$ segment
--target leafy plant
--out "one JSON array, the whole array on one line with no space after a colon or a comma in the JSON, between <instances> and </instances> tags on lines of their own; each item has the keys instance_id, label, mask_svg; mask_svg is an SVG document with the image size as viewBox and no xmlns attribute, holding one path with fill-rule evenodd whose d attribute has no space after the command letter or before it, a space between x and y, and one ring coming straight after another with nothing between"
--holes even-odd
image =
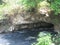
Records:
<instances>
[{"instance_id":1,"label":"leafy plant","mask_svg":"<svg viewBox=\"0 0 60 45\"><path fill-rule=\"evenodd\" d=\"M38 3L37 6L39 10L42 6L43 9L44 7L47 8L45 7L50 7L50 3L49 3L46 1L42 1Z\"/></svg>"},{"instance_id":2,"label":"leafy plant","mask_svg":"<svg viewBox=\"0 0 60 45\"><path fill-rule=\"evenodd\" d=\"M25 8L26 10L32 8L36 6L36 0L18 0L20 1L16 3L19 4Z\"/></svg>"},{"instance_id":3,"label":"leafy plant","mask_svg":"<svg viewBox=\"0 0 60 45\"><path fill-rule=\"evenodd\" d=\"M59 15L57 14L60 13L60 0L53 0L55 1L51 2L51 10L52 8L55 12L55 15Z\"/></svg>"},{"instance_id":4,"label":"leafy plant","mask_svg":"<svg viewBox=\"0 0 60 45\"><path fill-rule=\"evenodd\" d=\"M52 43L51 37L50 33L42 32L40 32L39 36L38 34L39 38L37 39L37 43L31 45L51 45Z\"/></svg>"}]
</instances>

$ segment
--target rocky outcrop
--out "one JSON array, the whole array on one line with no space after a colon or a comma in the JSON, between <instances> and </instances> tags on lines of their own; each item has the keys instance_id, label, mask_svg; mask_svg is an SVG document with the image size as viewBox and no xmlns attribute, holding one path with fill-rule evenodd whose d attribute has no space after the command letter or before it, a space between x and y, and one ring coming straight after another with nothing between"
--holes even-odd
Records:
<instances>
[{"instance_id":1,"label":"rocky outcrop","mask_svg":"<svg viewBox=\"0 0 60 45\"><path fill-rule=\"evenodd\" d=\"M54 23L54 20L56 21L55 19L57 19L59 21L60 18L59 18L59 16L57 17L54 16L53 13L51 13L50 9L47 8L45 7L45 8L39 8L44 10L40 10L39 11L33 8L31 9L31 11L30 10L27 10L25 11L25 10L23 10L23 8L21 8L18 6L10 11L8 13L5 11L6 13L4 13L4 15L7 18L2 20L2 22L0 21L1 23L0 23L1 25L0 25L0 33L2 33L2 32L10 32L15 30L18 30L18 29L25 29L25 28L29 28L30 30L31 28L36 28L39 27L40 28L40 27L51 27L51 25L54 26L55 28L58 29L58 32L59 32L59 29L58 28L60 27L60 26L58 26L59 25L59 23L56 24L56 23ZM41 13L41 12L43 12ZM58 26L58 27L57 26ZM57 27L57 28L56 27Z\"/></svg>"},{"instance_id":2,"label":"rocky outcrop","mask_svg":"<svg viewBox=\"0 0 60 45\"><path fill-rule=\"evenodd\" d=\"M5 18L3 19L1 19L0 22L0 33L9 32L11 30L8 30L11 25L9 21Z\"/></svg>"}]
</instances>

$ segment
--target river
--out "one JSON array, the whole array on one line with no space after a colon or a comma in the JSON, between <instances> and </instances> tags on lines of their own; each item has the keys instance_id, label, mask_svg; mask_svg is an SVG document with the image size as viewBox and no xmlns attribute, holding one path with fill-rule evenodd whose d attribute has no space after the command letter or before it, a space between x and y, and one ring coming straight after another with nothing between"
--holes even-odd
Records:
<instances>
[{"instance_id":1,"label":"river","mask_svg":"<svg viewBox=\"0 0 60 45\"><path fill-rule=\"evenodd\" d=\"M44 30L46 29L42 29L38 30L39 29L35 29L33 30L25 30L19 31L8 33L0 34L0 45L30 45L34 42L36 42L36 40L40 31L40 30ZM48 30L49 30L49 29L48 28ZM50 30L51 30L51 29L50 28Z\"/></svg>"}]
</instances>

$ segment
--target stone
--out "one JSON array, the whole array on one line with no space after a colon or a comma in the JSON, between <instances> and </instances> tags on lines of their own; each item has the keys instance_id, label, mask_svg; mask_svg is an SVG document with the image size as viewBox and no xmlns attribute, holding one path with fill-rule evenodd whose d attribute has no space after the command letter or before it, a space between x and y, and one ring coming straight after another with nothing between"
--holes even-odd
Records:
<instances>
[{"instance_id":1,"label":"stone","mask_svg":"<svg viewBox=\"0 0 60 45\"><path fill-rule=\"evenodd\" d=\"M2 22L1 21L2 27L1 25L2 29L0 28L2 30L5 32L9 32L10 30L10 32L20 29L27 29L25 28L29 29L34 28L47 27L55 27L56 25L55 23L54 25L53 19L56 17L52 15L54 14L49 14L48 11L50 9L45 10L44 14L42 10L42 14L40 13L41 11L39 12L36 10L32 12L28 12L28 11L21 9L23 8L17 7L16 9L12 9L11 11L7 13L8 12L4 13L4 15L6 18L6 20ZM49 15L50 16L46 16L47 12ZM60 18L59 17L59 19L60 19ZM4 24L3 25L3 23L4 23ZM7 26L7 27L6 28L6 26Z\"/></svg>"}]
</instances>

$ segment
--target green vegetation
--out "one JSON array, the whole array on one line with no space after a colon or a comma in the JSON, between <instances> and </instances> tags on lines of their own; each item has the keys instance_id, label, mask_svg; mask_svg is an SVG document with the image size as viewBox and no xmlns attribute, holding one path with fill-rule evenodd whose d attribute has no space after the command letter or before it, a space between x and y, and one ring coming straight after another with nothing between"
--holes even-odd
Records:
<instances>
[{"instance_id":1,"label":"green vegetation","mask_svg":"<svg viewBox=\"0 0 60 45\"><path fill-rule=\"evenodd\" d=\"M3 16L3 12L4 2L1 0L0 1L0 20L4 18Z\"/></svg>"},{"instance_id":2,"label":"green vegetation","mask_svg":"<svg viewBox=\"0 0 60 45\"><path fill-rule=\"evenodd\" d=\"M53 35L52 35L48 32L40 32L38 36L40 38L37 38L37 42L33 43L32 45L60 45L60 33ZM53 37L52 38L52 36L53 36Z\"/></svg>"},{"instance_id":3,"label":"green vegetation","mask_svg":"<svg viewBox=\"0 0 60 45\"><path fill-rule=\"evenodd\" d=\"M38 36L40 37L37 39L37 43L31 44L34 45L51 45L52 44L51 35L50 33L44 32L40 32Z\"/></svg>"},{"instance_id":4,"label":"green vegetation","mask_svg":"<svg viewBox=\"0 0 60 45\"><path fill-rule=\"evenodd\" d=\"M10 6L7 2L6 4L2 3L0 6L0 20L5 18L4 15L5 15L5 11L11 10L10 9ZM6 12L6 13L7 13L8 12Z\"/></svg>"},{"instance_id":5,"label":"green vegetation","mask_svg":"<svg viewBox=\"0 0 60 45\"><path fill-rule=\"evenodd\" d=\"M46 1L42 1L38 3L38 7L50 7L50 3L49 3Z\"/></svg>"},{"instance_id":6,"label":"green vegetation","mask_svg":"<svg viewBox=\"0 0 60 45\"><path fill-rule=\"evenodd\" d=\"M36 1L34 0L21 0L17 3L19 4L23 6L24 6L25 9L27 9L30 8L28 9L35 7L36 5Z\"/></svg>"},{"instance_id":7,"label":"green vegetation","mask_svg":"<svg viewBox=\"0 0 60 45\"><path fill-rule=\"evenodd\" d=\"M3 8L4 6L7 7L7 6L4 5L10 4L10 5L8 5L9 6L13 4L14 5L14 4L21 5L21 7L23 7L25 10L28 10L32 8L36 8L38 6L38 7L44 6L46 4L49 5L53 11L54 10L56 15L59 13L60 13L60 0L18 0L16 1L16 0L12 0L12 1L9 0L9 3L8 0L7 1L6 0L5 1L0 0L0 8L2 10L1 8ZM47 1L47 2L42 3L43 1ZM47 3L47 2L49 2ZM49 4L49 3L51 3ZM51 5L50 5L51 4ZM40 6L39 6L40 5Z\"/></svg>"},{"instance_id":8,"label":"green vegetation","mask_svg":"<svg viewBox=\"0 0 60 45\"><path fill-rule=\"evenodd\" d=\"M51 2L51 10L52 8L55 12L55 15L59 15L57 14L60 13L60 0L53 0L55 1Z\"/></svg>"},{"instance_id":9,"label":"green vegetation","mask_svg":"<svg viewBox=\"0 0 60 45\"><path fill-rule=\"evenodd\" d=\"M31 10L33 7L34 9L38 7L38 4L40 4L41 3L43 5L41 2L42 2L42 0L17 0L17 1L15 0L10 1L10 0L4 0L4 1L1 0L1 4L0 4L0 17L3 18L3 16L2 15L6 14L7 12L6 11L9 11L12 10L12 8L15 8L16 7L16 5L18 5L23 8L23 10ZM45 3L46 3L46 2ZM15 7L14 7L15 6ZM40 7L39 8L40 8ZM5 12L4 11L5 11Z\"/></svg>"}]
</instances>

